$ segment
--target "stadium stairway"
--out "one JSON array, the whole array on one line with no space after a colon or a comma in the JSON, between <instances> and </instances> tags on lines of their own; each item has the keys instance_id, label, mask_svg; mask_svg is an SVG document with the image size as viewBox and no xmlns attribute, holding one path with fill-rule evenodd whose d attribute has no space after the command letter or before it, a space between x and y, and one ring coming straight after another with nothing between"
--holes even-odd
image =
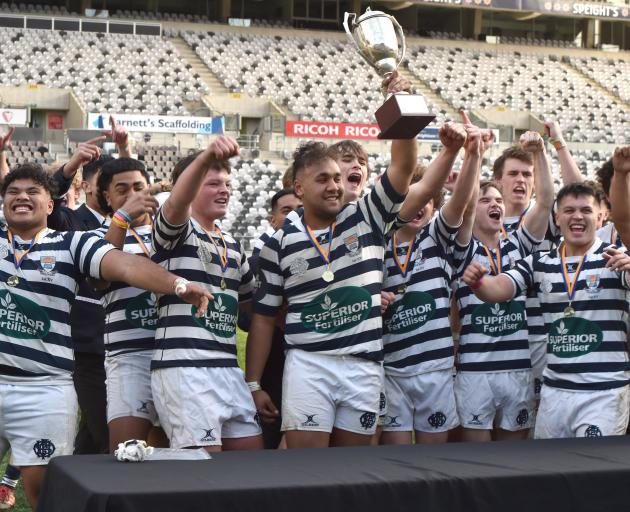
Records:
<instances>
[{"instance_id":1,"label":"stadium stairway","mask_svg":"<svg viewBox=\"0 0 630 512\"><path fill-rule=\"evenodd\" d=\"M198 56L195 52L180 36L168 38L169 39L183 59L192 66L193 73L198 75L201 79L210 89L212 95L229 94L229 89L224 86L222 82L218 79Z\"/></svg>"},{"instance_id":2,"label":"stadium stairway","mask_svg":"<svg viewBox=\"0 0 630 512\"><path fill-rule=\"evenodd\" d=\"M575 66L563 60L559 63L566 68L569 68L578 73L585 81L589 83L607 97L614 101L615 101L624 105L630 110L630 104L623 99L617 94L610 90L604 87L577 66Z\"/></svg>"},{"instance_id":3,"label":"stadium stairway","mask_svg":"<svg viewBox=\"0 0 630 512\"><path fill-rule=\"evenodd\" d=\"M445 115L449 119L455 121L459 121L460 117L456 109L452 106L440 95L434 92L425 82L410 71L406 66L407 62L405 61L398 69L399 73L405 78L411 82L418 93L422 95L432 104L439 108Z\"/></svg>"}]
</instances>

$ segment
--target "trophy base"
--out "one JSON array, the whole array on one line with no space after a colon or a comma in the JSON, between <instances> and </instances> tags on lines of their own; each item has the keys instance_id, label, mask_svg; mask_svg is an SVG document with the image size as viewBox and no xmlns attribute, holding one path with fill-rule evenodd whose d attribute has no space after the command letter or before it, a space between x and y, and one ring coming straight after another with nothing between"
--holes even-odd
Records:
<instances>
[{"instance_id":1,"label":"trophy base","mask_svg":"<svg viewBox=\"0 0 630 512\"><path fill-rule=\"evenodd\" d=\"M392 94L375 113L375 116L381 131L378 137L380 139L414 139L436 116L429 112L423 97L419 95L403 94Z\"/></svg>"}]
</instances>

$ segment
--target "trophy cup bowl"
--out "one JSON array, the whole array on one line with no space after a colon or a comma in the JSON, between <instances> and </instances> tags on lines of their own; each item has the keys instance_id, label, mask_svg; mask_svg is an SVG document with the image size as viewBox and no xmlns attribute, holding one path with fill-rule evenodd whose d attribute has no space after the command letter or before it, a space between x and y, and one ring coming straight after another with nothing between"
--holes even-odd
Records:
<instances>
[{"instance_id":1,"label":"trophy cup bowl","mask_svg":"<svg viewBox=\"0 0 630 512\"><path fill-rule=\"evenodd\" d=\"M386 78L397 70L406 53L406 43L402 28L394 17L380 11L373 11L368 7L365 13L358 18L356 14L346 12L344 18L344 28L349 38L355 46L362 57L382 78ZM423 97L417 94L397 93L390 96L375 113L381 132L378 138L385 139L409 139L413 138L436 117L429 111Z\"/></svg>"}]
</instances>

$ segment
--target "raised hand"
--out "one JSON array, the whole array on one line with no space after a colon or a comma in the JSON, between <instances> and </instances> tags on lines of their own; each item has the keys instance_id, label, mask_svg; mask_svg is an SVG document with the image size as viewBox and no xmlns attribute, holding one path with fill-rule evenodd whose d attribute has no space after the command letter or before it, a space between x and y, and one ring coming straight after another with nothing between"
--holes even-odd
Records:
<instances>
[{"instance_id":1,"label":"raised hand","mask_svg":"<svg viewBox=\"0 0 630 512\"><path fill-rule=\"evenodd\" d=\"M616 173L626 174L630 173L630 146L616 148L613 154L613 168Z\"/></svg>"},{"instance_id":2,"label":"raised hand","mask_svg":"<svg viewBox=\"0 0 630 512\"><path fill-rule=\"evenodd\" d=\"M544 152L544 142L542 138L538 132L532 131L527 131L521 135L519 142L523 150L527 152L532 153Z\"/></svg>"},{"instance_id":3,"label":"raised hand","mask_svg":"<svg viewBox=\"0 0 630 512\"><path fill-rule=\"evenodd\" d=\"M139 191L132 191L121 208L131 217L132 221L141 217L146 214L150 215L152 217L155 215L159 207L159 204L156 198L152 195L149 187L148 187Z\"/></svg>"},{"instance_id":4,"label":"raised hand","mask_svg":"<svg viewBox=\"0 0 630 512\"><path fill-rule=\"evenodd\" d=\"M410 81L400 75L398 71L396 70L387 77L383 79L382 84L382 89L388 94L394 94L398 92L404 92L411 93L411 89L412 85Z\"/></svg>"},{"instance_id":5,"label":"raised hand","mask_svg":"<svg viewBox=\"0 0 630 512\"><path fill-rule=\"evenodd\" d=\"M480 154L482 155L494 144L495 140L495 136L493 130L489 129L481 130L481 141Z\"/></svg>"},{"instance_id":6,"label":"raised hand","mask_svg":"<svg viewBox=\"0 0 630 512\"><path fill-rule=\"evenodd\" d=\"M472 288L478 287L479 281L490 271L479 262L473 261L465 270L462 279L464 283Z\"/></svg>"},{"instance_id":7,"label":"raised hand","mask_svg":"<svg viewBox=\"0 0 630 512\"><path fill-rule=\"evenodd\" d=\"M204 153L204 159L208 165L215 161L222 161L238 155L240 151L240 148L236 140L228 136L220 136L212 142L207 148Z\"/></svg>"},{"instance_id":8,"label":"raised hand","mask_svg":"<svg viewBox=\"0 0 630 512\"><path fill-rule=\"evenodd\" d=\"M462 110L460 113L463 122L463 126L466 133L466 139L465 143L464 148L467 153L479 153L481 146L481 130L471 122L466 112Z\"/></svg>"},{"instance_id":9,"label":"raised hand","mask_svg":"<svg viewBox=\"0 0 630 512\"><path fill-rule=\"evenodd\" d=\"M624 272L630 271L630 256L625 253L614 246L611 246L606 248L602 254L603 258L607 260L606 267L614 271L619 272L626 271Z\"/></svg>"},{"instance_id":10,"label":"raised hand","mask_svg":"<svg viewBox=\"0 0 630 512\"><path fill-rule=\"evenodd\" d=\"M112 141L119 147L124 147L128 146L128 134L125 128L119 125L111 114L109 118L111 126L111 131L105 131L101 133L106 136L111 136Z\"/></svg>"},{"instance_id":11,"label":"raised hand","mask_svg":"<svg viewBox=\"0 0 630 512\"><path fill-rule=\"evenodd\" d=\"M8 132L5 134L0 134L0 151L5 151L9 149L12 149L12 145L10 141L13 134L15 130L15 127L10 127Z\"/></svg>"},{"instance_id":12,"label":"raised hand","mask_svg":"<svg viewBox=\"0 0 630 512\"><path fill-rule=\"evenodd\" d=\"M439 135L440 141L444 147L453 150L458 150L463 146L466 140L466 131L463 125L452 122L446 122L439 128Z\"/></svg>"}]
</instances>

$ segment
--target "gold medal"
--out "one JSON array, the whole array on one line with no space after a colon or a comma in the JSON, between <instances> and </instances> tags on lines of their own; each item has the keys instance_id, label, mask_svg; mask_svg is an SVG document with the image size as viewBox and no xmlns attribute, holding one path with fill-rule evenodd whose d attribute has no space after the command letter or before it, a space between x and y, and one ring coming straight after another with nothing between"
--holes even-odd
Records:
<instances>
[{"instance_id":1,"label":"gold medal","mask_svg":"<svg viewBox=\"0 0 630 512\"><path fill-rule=\"evenodd\" d=\"M322 277L323 280L328 283L332 282L334 279L334 273L330 270L328 269L323 272Z\"/></svg>"},{"instance_id":2,"label":"gold medal","mask_svg":"<svg viewBox=\"0 0 630 512\"><path fill-rule=\"evenodd\" d=\"M404 294L406 291L407 287L404 283L403 285L399 286L397 290L398 293L400 294Z\"/></svg>"},{"instance_id":3,"label":"gold medal","mask_svg":"<svg viewBox=\"0 0 630 512\"><path fill-rule=\"evenodd\" d=\"M575 316L575 310L569 305L564 309L564 313L565 317L571 317Z\"/></svg>"},{"instance_id":4,"label":"gold medal","mask_svg":"<svg viewBox=\"0 0 630 512\"><path fill-rule=\"evenodd\" d=\"M18 285L19 283L19 279L17 276L13 275L10 275L7 280L7 284L12 287L14 287Z\"/></svg>"},{"instance_id":5,"label":"gold medal","mask_svg":"<svg viewBox=\"0 0 630 512\"><path fill-rule=\"evenodd\" d=\"M225 290L227 288L227 284L224 278L221 278L220 284L220 288L223 290Z\"/></svg>"}]
</instances>

